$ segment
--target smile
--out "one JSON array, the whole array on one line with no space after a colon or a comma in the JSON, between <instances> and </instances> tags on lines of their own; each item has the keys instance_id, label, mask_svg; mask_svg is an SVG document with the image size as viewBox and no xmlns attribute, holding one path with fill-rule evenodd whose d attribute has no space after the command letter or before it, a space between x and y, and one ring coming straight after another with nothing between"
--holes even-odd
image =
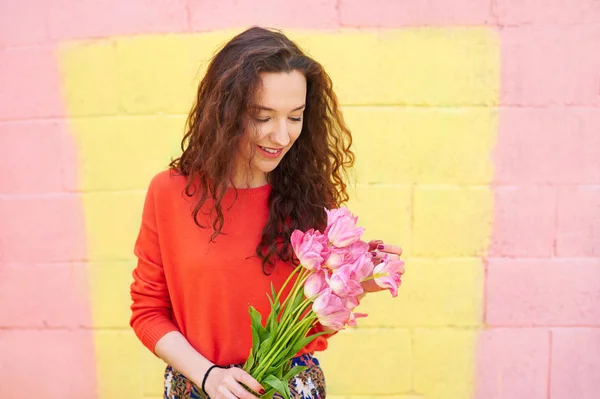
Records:
<instances>
[{"instance_id":1,"label":"smile","mask_svg":"<svg viewBox=\"0 0 600 399\"><path fill-rule=\"evenodd\" d=\"M279 155L282 151L283 150L282 148L278 149L268 148L270 147L264 147L259 145L258 147L263 151L263 153L273 156L275 156Z\"/></svg>"}]
</instances>

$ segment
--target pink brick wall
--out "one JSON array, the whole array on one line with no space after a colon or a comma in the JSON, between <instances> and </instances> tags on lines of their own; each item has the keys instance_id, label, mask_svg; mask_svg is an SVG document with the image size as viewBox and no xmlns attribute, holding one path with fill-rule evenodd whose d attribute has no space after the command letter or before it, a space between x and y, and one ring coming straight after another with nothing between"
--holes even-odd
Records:
<instances>
[{"instance_id":1,"label":"pink brick wall","mask_svg":"<svg viewBox=\"0 0 600 399\"><path fill-rule=\"evenodd\" d=\"M360 0L311 0L306 2L260 1L222 1L210 6L199 0L55 0L0 0L0 265L0 367L11 371L10 380L0 381L0 397L17 397L28 387L27 397L50 398L64 397L63 387L71 385L70 398L96 398L96 379L87 292L82 292L87 271L81 265L87 254L81 195L78 191L76 147L68 131L55 52L57 43L67 40L151 33L178 33L244 27L250 24L312 29L381 29L420 26L485 26L500 32L502 70L497 141L494 153L494 225L486 260L484 327L478 343L475 395L478 399L593 399L600 397L600 5L599 0L436 0L426 1ZM76 367L56 368L57 357Z\"/></svg>"},{"instance_id":2,"label":"pink brick wall","mask_svg":"<svg viewBox=\"0 0 600 399\"><path fill-rule=\"evenodd\" d=\"M600 226L600 107L600 3L592 0L565 1L517 0L499 0L494 2L492 11L500 30L502 50L502 84L498 142L493 155L495 163L495 219L486 277L485 329L479 343L476 395L480 399L520 398L561 399L598 397L600 390Z\"/></svg>"}]
</instances>

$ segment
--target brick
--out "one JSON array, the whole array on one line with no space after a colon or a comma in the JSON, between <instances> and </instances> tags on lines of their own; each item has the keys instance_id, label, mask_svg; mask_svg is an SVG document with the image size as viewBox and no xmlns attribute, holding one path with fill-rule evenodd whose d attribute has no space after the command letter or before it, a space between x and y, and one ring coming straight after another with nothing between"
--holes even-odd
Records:
<instances>
[{"instance_id":1,"label":"brick","mask_svg":"<svg viewBox=\"0 0 600 399\"><path fill-rule=\"evenodd\" d=\"M597 133L600 128L600 116L595 108L552 108L542 109L502 107L499 115L498 142L494 151L495 181L500 184L543 183L600 183L600 159L597 155L600 151L600 137Z\"/></svg>"},{"instance_id":2,"label":"brick","mask_svg":"<svg viewBox=\"0 0 600 399\"><path fill-rule=\"evenodd\" d=\"M483 266L480 259L440 260L427 260L406 258L406 268L398 298L392 298L387 292L369 295L362 301L359 311L370 314L367 318L359 320L359 326L367 327L448 326L479 326L482 321L483 291Z\"/></svg>"},{"instance_id":3,"label":"brick","mask_svg":"<svg viewBox=\"0 0 600 399\"><path fill-rule=\"evenodd\" d=\"M97 377L99 381L104 382L98 385L97 397L102 398L121 399L142 398L142 378L140 370L142 366L140 355L140 348L141 344L131 331L96 331L95 336L96 358ZM156 382L158 386L162 385L162 379Z\"/></svg>"},{"instance_id":4,"label":"brick","mask_svg":"<svg viewBox=\"0 0 600 399\"><path fill-rule=\"evenodd\" d=\"M328 393L334 396L339 395L386 395L410 392L411 386L411 380L412 362L410 333L406 330L371 330L354 329L341 332L331 339L328 351L316 354L321 363L327 381ZM370 355L357 357L351 353L361 353Z\"/></svg>"},{"instance_id":5,"label":"brick","mask_svg":"<svg viewBox=\"0 0 600 399\"><path fill-rule=\"evenodd\" d=\"M482 331L478 339L475 399L527 398L532 399L547 399L548 373L550 358L550 331L533 329L521 329L495 329Z\"/></svg>"},{"instance_id":6,"label":"brick","mask_svg":"<svg viewBox=\"0 0 600 399\"><path fill-rule=\"evenodd\" d=\"M557 175L561 182L581 184L585 183L600 184L600 157L597 156L600 151L600 136L597 131L600 131L600 114L597 108L575 108L571 110L569 130L566 134L562 134L558 135L559 140L555 148L558 150L558 155L555 163L558 167Z\"/></svg>"},{"instance_id":7,"label":"brick","mask_svg":"<svg viewBox=\"0 0 600 399\"><path fill-rule=\"evenodd\" d=\"M552 256L554 249L557 192L554 187L542 186L521 186L519 187L499 187L494 190L494 221L493 232L489 250L490 256L497 257L548 257Z\"/></svg>"},{"instance_id":8,"label":"brick","mask_svg":"<svg viewBox=\"0 0 600 399\"><path fill-rule=\"evenodd\" d=\"M550 397L554 399L567 399L571 398L586 399L596 399L600 388L600 382L598 378L600 371L600 329L557 329L552 331L552 364L550 376Z\"/></svg>"},{"instance_id":9,"label":"brick","mask_svg":"<svg viewBox=\"0 0 600 399\"><path fill-rule=\"evenodd\" d=\"M596 260L510 260L490 259L488 267L486 290L486 323L493 326L564 325L600 325L600 262Z\"/></svg>"},{"instance_id":10,"label":"brick","mask_svg":"<svg viewBox=\"0 0 600 399\"><path fill-rule=\"evenodd\" d=\"M0 308L4 309L0 314L0 326L7 328L23 327L32 328L76 328L84 326L88 327L92 326L92 313L87 270L83 264L4 264L0 269L0 277L3 287L0 291Z\"/></svg>"},{"instance_id":11,"label":"brick","mask_svg":"<svg viewBox=\"0 0 600 399\"><path fill-rule=\"evenodd\" d=\"M596 257L600 256L600 189L596 187L565 187L559 192L558 211L557 255L561 256L589 256Z\"/></svg>"},{"instance_id":12,"label":"brick","mask_svg":"<svg viewBox=\"0 0 600 399\"><path fill-rule=\"evenodd\" d=\"M492 196L489 188L468 188L416 187L414 197L414 208L412 252L414 256L436 257L449 256L479 257L486 252L490 238L492 223Z\"/></svg>"},{"instance_id":13,"label":"brick","mask_svg":"<svg viewBox=\"0 0 600 399\"><path fill-rule=\"evenodd\" d=\"M54 399L66 396L81 399L96 399L96 380L93 337L91 330L57 331L40 330L36 331L12 330L0 330L0 365L3 371L3 377L0 381L0 398L12 398L33 397L41 399ZM35 376L35 383L32 383L32 376Z\"/></svg>"},{"instance_id":14,"label":"brick","mask_svg":"<svg viewBox=\"0 0 600 399\"><path fill-rule=\"evenodd\" d=\"M135 261L133 250L140 226L142 210L145 192L118 192L114 193L106 192L89 193L83 195L83 200L86 217L86 225L88 245L88 258L93 262L116 261Z\"/></svg>"},{"instance_id":15,"label":"brick","mask_svg":"<svg viewBox=\"0 0 600 399\"><path fill-rule=\"evenodd\" d=\"M406 26L426 26L457 25L461 26L470 25L485 25L491 22L490 2L486 1L470 0L453 0L450 6L442 0L412 3L408 2L399 2L391 0L379 0L371 2L368 7L359 0L341 0L339 4L341 22L342 26L349 26L362 28L367 27L381 27L390 28Z\"/></svg>"},{"instance_id":16,"label":"brick","mask_svg":"<svg viewBox=\"0 0 600 399\"><path fill-rule=\"evenodd\" d=\"M223 0L216 3L212 3L193 1L188 2L192 28L196 31L207 31L235 27L247 27L251 25L282 27L322 29L339 27L335 0L309 0L301 2L282 2L275 0L262 0L259 5L251 0L238 1L234 0Z\"/></svg>"},{"instance_id":17,"label":"brick","mask_svg":"<svg viewBox=\"0 0 600 399\"><path fill-rule=\"evenodd\" d=\"M0 193L7 194L56 193L76 189L75 151L74 140L68 133L66 124L62 121L28 121L26 122L6 122L0 123L0 172L2 176L0 183ZM31 173L43 170L43 173Z\"/></svg>"},{"instance_id":18,"label":"brick","mask_svg":"<svg viewBox=\"0 0 600 399\"><path fill-rule=\"evenodd\" d=\"M499 58L497 38L491 29L418 29L386 32L382 34L354 32L316 34L303 32L290 32L290 37L296 40L323 64L332 76L342 103L351 104L493 104L497 102L499 79ZM217 32L192 36L146 37L121 39L117 42L118 62L123 106L128 112L145 113L160 111L187 113L191 105L197 77L204 76L196 71L206 66L206 60L235 32ZM86 99L89 104L105 104L115 106L112 79L113 62L110 50L97 45L87 46L84 52L79 44L75 46L64 59L68 103L71 110L77 114L86 114L89 108L79 104ZM354 63L348 48L365 53L364 62ZM425 54L422 58L410 58L398 63L397 54ZM90 70L95 75L103 73L106 69L110 73L100 79L89 79ZM148 61L149 54L155 59L152 63ZM355 76L366 77L357 82ZM102 107L94 106L100 114ZM80 82L83 77L88 78L87 82Z\"/></svg>"},{"instance_id":19,"label":"brick","mask_svg":"<svg viewBox=\"0 0 600 399\"><path fill-rule=\"evenodd\" d=\"M531 27L505 28L501 32L502 54L502 87L501 98L502 104L521 105L600 105L600 76L597 72L600 68L600 45L598 39L600 32L600 25L594 25L565 27L560 29Z\"/></svg>"},{"instance_id":20,"label":"brick","mask_svg":"<svg viewBox=\"0 0 600 399\"><path fill-rule=\"evenodd\" d=\"M97 41L95 42L77 42L61 45L57 52L63 78L63 94L68 112L70 116L113 115L119 113L120 109L117 82L117 69L114 45L108 41Z\"/></svg>"},{"instance_id":21,"label":"brick","mask_svg":"<svg viewBox=\"0 0 600 399\"><path fill-rule=\"evenodd\" d=\"M493 178L493 165L489 155L494 145L497 126L497 115L495 110L483 108L464 108L460 109L409 107L345 107L344 115L353 134L353 144L357 153L356 168L358 178L361 182L395 184L419 183L438 184L446 183L455 184L488 184ZM373 140L375 131L377 136L377 145Z\"/></svg>"},{"instance_id":22,"label":"brick","mask_svg":"<svg viewBox=\"0 0 600 399\"><path fill-rule=\"evenodd\" d=\"M580 0L576 2L572 2L568 0L555 0L551 1L539 0L496 0L493 2L494 8L494 14L498 17L498 22L502 25L521 25L528 24L545 25L566 24L573 25L578 24L595 23L600 22L600 5L595 0Z\"/></svg>"},{"instance_id":23,"label":"brick","mask_svg":"<svg viewBox=\"0 0 600 399\"><path fill-rule=\"evenodd\" d=\"M122 105L125 112L130 113L152 113L161 112L187 114L195 100L198 83L197 76L199 64L194 61L199 56L196 52L205 53L207 59L217 46L216 42L209 48L195 47L196 42L191 36L169 35L167 36L145 36L119 39L116 43L116 53L119 87Z\"/></svg>"},{"instance_id":24,"label":"brick","mask_svg":"<svg viewBox=\"0 0 600 399\"><path fill-rule=\"evenodd\" d=\"M85 259L86 254L83 213L81 197L73 194L67 195L4 198L0 198L0 257L5 263L14 262L42 262L46 263L63 262L77 262Z\"/></svg>"},{"instance_id":25,"label":"brick","mask_svg":"<svg viewBox=\"0 0 600 399\"><path fill-rule=\"evenodd\" d=\"M167 168L171 158L181 154L180 146L185 122L185 117L161 116L142 116L138 117L90 118L78 118L72 121L72 127L78 146L81 164L79 170L81 191L89 191L146 189L149 181L157 172Z\"/></svg>"},{"instance_id":26,"label":"brick","mask_svg":"<svg viewBox=\"0 0 600 399\"><path fill-rule=\"evenodd\" d=\"M90 288L92 300L94 320L94 325L96 328L117 329L128 329L131 314L130 307L127 305L131 303L130 290L130 286L133 280L132 275L132 271L135 266L135 262L105 262L101 263L92 263L89 265L90 283Z\"/></svg>"},{"instance_id":27,"label":"brick","mask_svg":"<svg viewBox=\"0 0 600 399\"><path fill-rule=\"evenodd\" d=\"M322 33L290 32L290 37L323 65L332 78L337 94L342 105L387 105L391 104L412 105L492 105L497 103L499 94L500 60L498 36L494 30L483 28L432 28L431 27L383 31L350 31L339 33ZM361 54L361 62L356 62L356 54Z\"/></svg>"},{"instance_id":28,"label":"brick","mask_svg":"<svg viewBox=\"0 0 600 399\"><path fill-rule=\"evenodd\" d=\"M425 398L469 398L472 394L474 381L473 370L475 366L475 351L477 335L475 331L446 329L417 329L414 334L414 391L423 394Z\"/></svg>"},{"instance_id":29,"label":"brick","mask_svg":"<svg viewBox=\"0 0 600 399\"><path fill-rule=\"evenodd\" d=\"M61 116L65 114L60 94L60 86L59 73L53 53L53 48L46 46L29 46L16 48L0 48L0 92L0 120L51 117Z\"/></svg>"},{"instance_id":30,"label":"brick","mask_svg":"<svg viewBox=\"0 0 600 399\"><path fill-rule=\"evenodd\" d=\"M40 44L46 42L48 36L46 15L49 8L50 2L45 2L41 3L35 0L22 0L24 1L12 2L4 1L0 3L0 48L5 47L23 45ZM33 8L38 12L31 12Z\"/></svg>"},{"instance_id":31,"label":"brick","mask_svg":"<svg viewBox=\"0 0 600 399\"><path fill-rule=\"evenodd\" d=\"M130 35L148 33L171 33L188 31L186 0L133 0L124 2L117 0L91 0L85 1L57 0L52 3L49 16L47 17L49 34L52 39L60 41L65 40L95 38L122 35Z\"/></svg>"},{"instance_id":32,"label":"brick","mask_svg":"<svg viewBox=\"0 0 600 399\"><path fill-rule=\"evenodd\" d=\"M405 186L383 186L358 184L355 190L351 186L349 192L351 198L347 206L350 211L359 217L358 224L367 229L363 238L366 241L379 239L391 244L401 246L405 255L410 253L410 238L412 190Z\"/></svg>"}]
</instances>

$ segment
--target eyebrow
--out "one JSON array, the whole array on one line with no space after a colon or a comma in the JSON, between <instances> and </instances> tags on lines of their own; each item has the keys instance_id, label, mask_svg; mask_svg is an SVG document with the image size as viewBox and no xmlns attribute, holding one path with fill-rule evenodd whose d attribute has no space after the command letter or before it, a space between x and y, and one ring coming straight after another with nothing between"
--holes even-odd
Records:
<instances>
[{"instance_id":1,"label":"eyebrow","mask_svg":"<svg viewBox=\"0 0 600 399\"><path fill-rule=\"evenodd\" d=\"M262 106L258 105L260 106L256 106L256 107L258 110L271 111L276 111L273 109L268 107ZM305 104L302 104L302 105L292 110L292 112L300 110L304 108L305 106Z\"/></svg>"}]
</instances>

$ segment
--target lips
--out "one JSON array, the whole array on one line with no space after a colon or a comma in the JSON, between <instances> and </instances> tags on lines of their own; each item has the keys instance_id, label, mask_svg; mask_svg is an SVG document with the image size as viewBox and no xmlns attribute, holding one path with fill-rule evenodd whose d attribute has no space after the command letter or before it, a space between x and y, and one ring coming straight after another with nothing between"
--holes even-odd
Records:
<instances>
[{"instance_id":1,"label":"lips","mask_svg":"<svg viewBox=\"0 0 600 399\"><path fill-rule=\"evenodd\" d=\"M261 153L265 156L271 158L275 158L279 156L283 151L283 148L277 148L265 147L258 145L258 147Z\"/></svg>"}]
</instances>

